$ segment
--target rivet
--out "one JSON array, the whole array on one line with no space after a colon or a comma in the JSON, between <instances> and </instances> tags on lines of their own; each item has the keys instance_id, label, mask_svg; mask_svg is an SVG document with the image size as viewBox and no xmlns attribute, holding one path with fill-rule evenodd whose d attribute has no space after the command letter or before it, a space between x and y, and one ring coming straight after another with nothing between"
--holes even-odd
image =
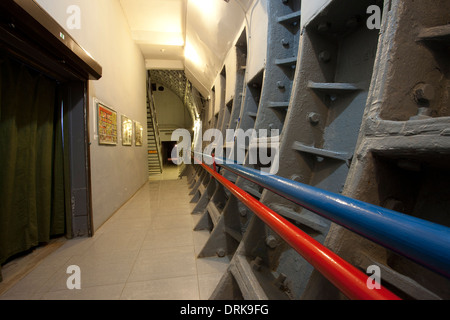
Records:
<instances>
[{"instance_id":1,"label":"rivet","mask_svg":"<svg viewBox=\"0 0 450 320\"><path fill-rule=\"evenodd\" d=\"M261 267L263 261L261 257L256 257L252 262L251 260L251 264L252 268L258 271L262 268Z\"/></svg>"},{"instance_id":2,"label":"rivet","mask_svg":"<svg viewBox=\"0 0 450 320\"><path fill-rule=\"evenodd\" d=\"M221 248L219 248L216 253L217 253L217 256L219 257L223 257L227 254L226 253L225 249Z\"/></svg>"},{"instance_id":3,"label":"rivet","mask_svg":"<svg viewBox=\"0 0 450 320\"><path fill-rule=\"evenodd\" d=\"M323 22L318 25L317 30L320 32L325 32L329 30L330 28L330 24L327 22Z\"/></svg>"},{"instance_id":4,"label":"rivet","mask_svg":"<svg viewBox=\"0 0 450 320\"><path fill-rule=\"evenodd\" d=\"M241 208L240 207L239 212L241 216L242 217L246 217L248 214L247 209L243 208Z\"/></svg>"},{"instance_id":5,"label":"rivet","mask_svg":"<svg viewBox=\"0 0 450 320\"><path fill-rule=\"evenodd\" d=\"M308 114L308 118L311 124L316 125L320 122L321 117L320 114L319 114L312 112Z\"/></svg>"},{"instance_id":6,"label":"rivet","mask_svg":"<svg viewBox=\"0 0 450 320\"><path fill-rule=\"evenodd\" d=\"M285 87L284 83L282 81L278 81L277 83L277 87L280 89L284 89Z\"/></svg>"},{"instance_id":7,"label":"rivet","mask_svg":"<svg viewBox=\"0 0 450 320\"><path fill-rule=\"evenodd\" d=\"M278 242L276 238L272 235L269 235L266 239L266 244L269 248L274 249L278 246Z\"/></svg>"},{"instance_id":8,"label":"rivet","mask_svg":"<svg viewBox=\"0 0 450 320\"><path fill-rule=\"evenodd\" d=\"M347 29L348 28L354 28L358 26L358 21L356 17L353 17L349 19L346 22Z\"/></svg>"},{"instance_id":9,"label":"rivet","mask_svg":"<svg viewBox=\"0 0 450 320\"><path fill-rule=\"evenodd\" d=\"M389 198L385 201L384 206L385 208L399 212L405 211L404 210L404 203L401 201L393 198Z\"/></svg>"},{"instance_id":10,"label":"rivet","mask_svg":"<svg viewBox=\"0 0 450 320\"><path fill-rule=\"evenodd\" d=\"M327 51L323 51L319 53L319 59L323 62L329 62L331 59L331 54Z\"/></svg>"},{"instance_id":11,"label":"rivet","mask_svg":"<svg viewBox=\"0 0 450 320\"><path fill-rule=\"evenodd\" d=\"M428 102L434 99L435 97L435 91L433 87L429 84L419 84L421 85L417 86L414 92L414 96L417 103L421 103Z\"/></svg>"},{"instance_id":12,"label":"rivet","mask_svg":"<svg viewBox=\"0 0 450 320\"><path fill-rule=\"evenodd\" d=\"M285 290L287 287L286 283L287 279L287 276L285 274L281 273L280 274L276 279L274 285L275 283L275 286L282 290Z\"/></svg>"}]
</instances>

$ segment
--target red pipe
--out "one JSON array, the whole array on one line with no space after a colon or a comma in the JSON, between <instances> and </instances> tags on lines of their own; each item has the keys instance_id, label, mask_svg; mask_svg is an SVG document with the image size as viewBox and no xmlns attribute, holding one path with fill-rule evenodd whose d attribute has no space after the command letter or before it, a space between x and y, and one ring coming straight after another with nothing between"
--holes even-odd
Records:
<instances>
[{"instance_id":1,"label":"red pipe","mask_svg":"<svg viewBox=\"0 0 450 320\"><path fill-rule=\"evenodd\" d=\"M380 289L369 289L367 285L368 276L324 246L315 240L291 223L266 206L213 170L206 165L202 163L202 167L208 172L220 183L225 187L275 232L279 235L293 248L301 255L316 269L332 283L348 298L354 300L400 300L400 298L380 285Z\"/></svg>"}]
</instances>

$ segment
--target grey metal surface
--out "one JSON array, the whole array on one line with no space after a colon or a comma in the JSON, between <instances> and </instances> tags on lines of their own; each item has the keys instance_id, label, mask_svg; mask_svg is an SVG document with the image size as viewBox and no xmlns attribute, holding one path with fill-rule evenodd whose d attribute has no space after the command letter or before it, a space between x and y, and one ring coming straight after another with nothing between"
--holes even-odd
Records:
<instances>
[{"instance_id":1,"label":"grey metal surface","mask_svg":"<svg viewBox=\"0 0 450 320\"><path fill-rule=\"evenodd\" d=\"M277 128L281 129L279 172L280 176L412 215L448 226L449 157L450 153L448 121L449 36L448 19L449 1L410 1L332 0L300 29L292 32L293 22L299 18L300 1L272 1L268 3L269 26L267 64L254 78L244 80L244 93L240 107L233 101L228 128L257 129ZM216 183L209 180L209 184L196 209L204 214L203 226L212 233L200 256L220 254L230 256L230 265L210 299L346 299L336 288L270 229ZM364 272L372 265L380 266L382 284L404 299L448 299L450 295L450 281L347 230L237 176L221 171L223 175L296 225L313 238L329 248ZM382 30L367 28L367 7L377 4L383 11ZM199 166L190 169L191 180L204 179L205 172ZM289 25L290 38L277 27L284 24ZM249 144L247 150L258 146Z\"/></svg>"},{"instance_id":2,"label":"grey metal surface","mask_svg":"<svg viewBox=\"0 0 450 320\"><path fill-rule=\"evenodd\" d=\"M448 226L450 222L448 215L448 201L445 195L449 192L448 173L449 142L446 134L449 122L447 110L448 62L448 22L450 9L448 1L387 1L371 87L358 144L344 191L345 195ZM363 270L369 265L378 265L381 269L381 282L404 299L448 299L450 295L450 281L416 264L411 261L333 224L325 243L338 254ZM314 271L304 296L308 299L339 298L338 294L333 286Z\"/></svg>"}]
</instances>

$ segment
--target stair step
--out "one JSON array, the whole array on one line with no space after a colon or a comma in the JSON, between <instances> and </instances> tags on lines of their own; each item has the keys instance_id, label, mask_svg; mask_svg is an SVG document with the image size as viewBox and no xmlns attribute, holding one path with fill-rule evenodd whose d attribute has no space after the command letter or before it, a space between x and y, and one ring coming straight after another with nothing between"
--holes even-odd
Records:
<instances>
[{"instance_id":1,"label":"stair step","mask_svg":"<svg viewBox=\"0 0 450 320\"><path fill-rule=\"evenodd\" d=\"M321 83L310 81L308 83L308 88L309 88L320 91L331 92L347 91L348 92L357 91L361 89L355 84L351 83Z\"/></svg>"},{"instance_id":2,"label":"stair step","mask_svg":"<svg viewBox=\"0 0 450 320\"><path fill-rule=\"evenodd\" d=\"M289 102L269 102L269 107L272 108L288 108L289 106Z\"/></svg>"},{"instance_id":3,"label":"stair step","mask_svg":"<svg viewBox=\"0 0 450 320\"><path fill-rule=\"evenodd\" d=\"M310 146L303 145L303 144L297 141L293 143L292 148L293 149L300 152L312 154L319 157L329 158L337 160L346 161L350 160L352 156L352 154L346 152L330 151L332 150L321 149Z\"/></svg>"},{"instance_id":4,"label":"stair step","mask_svg":"<svg viewBox=\"0 0 450 320\"><path fill-rule=\"evenodd\" d=\"M297 62L297 57L295 56L293 57L277 59L275 60L275 64L279 66L295 66Z\"/></svg>"},{"instance_id":5,"label":"stair step","mask_svg":"<svg viewBox=\"0 0 450 320\"><path fill-rule=\"evenodd\" d=\"M291 24L296 22L299 23L300 21L301 15L301 11L297 11L290 14L278 17L277 20L280 23L287 24Z\"/></svg>"}]
</instances>

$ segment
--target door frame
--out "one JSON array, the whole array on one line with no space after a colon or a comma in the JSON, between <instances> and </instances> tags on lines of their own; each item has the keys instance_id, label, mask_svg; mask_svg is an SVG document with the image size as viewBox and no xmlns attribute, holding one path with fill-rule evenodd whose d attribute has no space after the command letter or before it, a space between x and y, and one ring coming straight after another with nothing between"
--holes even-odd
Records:
<instances>
[{"instance_id":1,"label":"door frame","mask_svg":"<svg viewBox=\"0 0 450 320\"><path fill-rule=\"evenodd\" d=\"M99 80L102 75L102 68L45 10L32 0L0 0L0 48L29 66L56 80L60 84L63 113L64 151L64 172L66 199L66 210L70 219L70 230L66 230L66 237L70 238L93 235L92 205L89 127L89 80Z\"/></svg>"}]
</instances>

